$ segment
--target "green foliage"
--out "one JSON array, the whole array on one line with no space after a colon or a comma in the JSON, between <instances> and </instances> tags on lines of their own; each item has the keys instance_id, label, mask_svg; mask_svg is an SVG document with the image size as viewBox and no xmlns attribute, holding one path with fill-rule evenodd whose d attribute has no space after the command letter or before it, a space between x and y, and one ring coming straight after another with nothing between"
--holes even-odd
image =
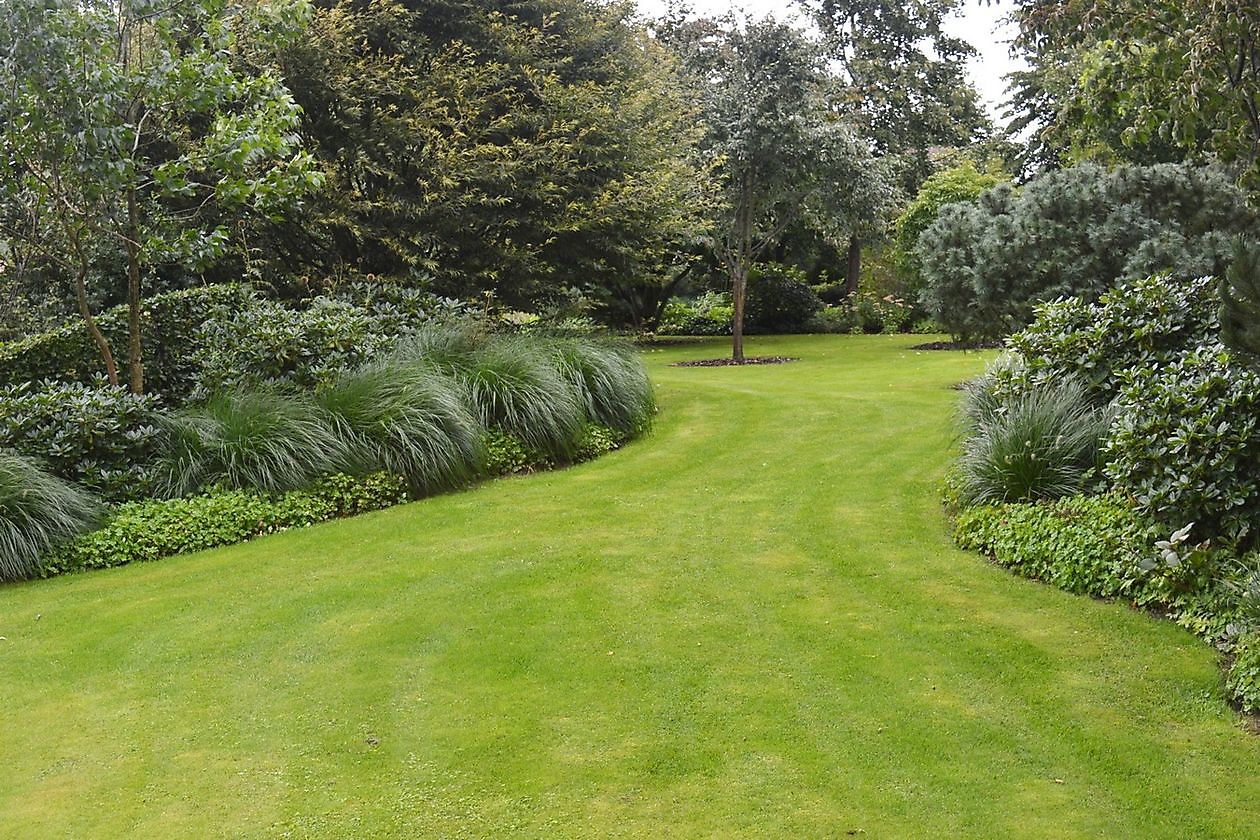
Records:
<instances>
[{"instance_id":1,"label":"green foliage","mask_svg":"<svg viewBox=\"0 0 1260 840\"><path fill-rule=\"evenodd\" d=\"M342 475L329 476L310 488L273 497L245 490L221 490L183 498L130 502L117 507L105 525L47 553L38 566L44 576L80 570L118 566L238 543L261 535L392 506L407 500L403 480L379 473L355 478Z\"/></svg>"},{"instance_id":2,"label":"green foliage","mask_svg":"<svg viewBox=\"0 0 1260 840\"><path fill-rule=\"evenodd\" d=\"M747 306L745 314L750 332L787 333L802 331L809 320L821 307L822 303L809 285L803 272L798 268L776 263L763 263L753 268L749 275Z\"/></svg>"},{"instance_id":3,"label":"green foliage","mask_svg":"<svg viewBox=\"0 0 1260 840\"><path fill-rule=\"evenodd\" d=\"M484 467L487 474L493 476L502 476L527 472L546 466L546 457L535 451L531 451L517 437L492 429L485 436L485 458Z\"/></svg>"},{"instance_id":4,"label":"green foliage","mask_svg":"<svg viewBox=\"0 0 1260 840\"><path fill-rule=\"evenodd\" d=\"M1256 63L1254 33L1260 30L1260 8L1251 0L1085 0L1068 4L1053 0L1025 0L1016 6L1014 17L1021 29L1014 45L1031 67L1016 76L1015 133L1035 124L1036 158L1051 164L1084 157L1142 162L1211 158L1238 162L1253 186L1260 177L1260 129L1255 104L1260 93L1260 63Z\"/></svg>"},{"instance_id":5,"label":"green foliage","mask_svg":"<svg viewBox=\"0 0 1260 840\"><path fill-rule=\"evenodd\" d=\"M870 137L880 154L908 154L921 166L930 146L967 146L986 123L976 92L966 78L965 61L976 52L965 40L950 35L945 23L958 8L953 0L931 0L907 4L896 0L812 0L803 4L812 15L827 43L830 58L836 65L845 91L837 105L860 125L864 135Z\"/></svg>"},{"instance_id":6,"label":"green foliage","mask_svg":"<svg viewBox=\"0 0 1260 840\"><path fill-rule=\"evenodd\" d=\"M259 41L274 46L299 24L305 4L276 3L230 10L218 0L157 6L101 0L13 0L0 16L0 41L13 47L0 56L0 151L7 165L0 170L0 233L23 251L17 266L54 269L74 285L85 321L91 326L86 283L90 277L108 277L121 250L127 274L127 298L133 318L128 327L128 378L132 391L143 391L142 336L138 320L145 278L160 267L177 266L199 273L224 252L232 223L250 215L276 219L303 193L320 182L308 156L298 150L298 107L276 77L262 69L241 75L228 59L241 29ZM96 343L112 385L119 381L111 347L102 337Z\"/></svg>"},{"instance_id":7,"label":"green foliage","mask_svg":"<svg viewBox=\"0 0 1260 840\"><path fill-rule=\"evenodd\" d=\"M710 291L693 300L672 299L664 308L657 332L666 335L714 336L731 334L734 310L729 294Z\"/></svg>"},{"instance_id":8,"label":"green foliage","mask_svg":"<svg viewBox=\"0 0 1260 840\"><path fill-rule=\"evenodd\" d=\"M1255 539L1260 511L1260 374L1237 365L1219 345L1197 348L1182 359L1163 367L1136 367L1123 371L1116 421L1105 443L1106 476L1114 486L1134 495L1141 505L1157 518L1176 527L1195 523L1197 533L1237 542Z\"/></svg>"},{"instance_id":9,"label":"green foliage","mask_svg":"<svg viewBox=\"0 0 1260 840\"><path fill-rule=\"evenodd\" d=\"M199 373L195 361L200 325L220 313L244 311L252 305L254 294L248 287L230 284L200 287L154 295L147 300L140 317L146 381L149 390L160 393L172 403L186 398L194 388ZM82 320L74 320L50 331L0 345L0 385L13 385L44 379L89 383L104 373L99 353ZM119 306L102 313L96 320L111 344L124 345L127 335L127 306Z\"/></svg>"},{"instance_id":10,"label":"green foliage","mask_svg":"<svg viewBox=\"0 0 1260 840\"><path fill-rule=\"evenodd\" d=\"M861 291L857 295L846 299L839 305L822 307L811 319L807 327L810 332L843 333L891 334L906 331L910 326L914 309L904 301L890 294L882 297L868 291Z\"/></svg>"},{"instance_id":11,"label":"green foliage","mask_svg":"<svg viewBox=\"0 0 1260 840\"><path fill-rule=\"evenodd\" d=\"M470 479L483 459L481 426L468 405L462 387L453 379L418 363L409 365L396 359L357 370L344 376L316 398L337 434L350 450L348 462L360 471L382 471L405 478L414 497L459 485Z\"/></svg>"},{"instance_id":12,"label":"green foliage","mask_svg":"<svg viewBox=\"0 0 1260 840\"><path fill-rule=\"evenodd\" d=\"M1226 675L1226 688L1245 712L1252 714L1260 714L1260 632L1253 632L1240 641L1233 651L1233 658Z\"/></svg>"},{"instance_id":13,"label":"green foliage","mask_svg":"<svg viewBox=\"0 0 1260 840\"><path fill-rule=\"evenodd\" d=\"M186 408L163 420L171 443L160 469L159 483L168 495L184 495L211 487L276 492L282 492L307 486L315 479L347 465L352 458L348 443L307 396L274 388L260 388L219 395L202 406Z\"/></svg>"},{"instance_id":14,"label":"green foliage","mask_svg":"<svg viewBox=\"0 0 1260 840\"><path fill-rule=\"evenodd\" d=\"M732 13L722 18L686 21L674 16L659 23L657 35L679 55L702 108L705 130L700 147L716 164L716 180L713 248L730 278L735 309L733 359L743 360L743 314L750 269L791 225L801 222L818 231L864 237L879 226L895 192L889 168L873 158L870 142L858 136L850 123L836 120L827 98L834 81L827 68L824 46L799 28L770 19L755 20Z\"/></svg>"},{"instance_id":15,"label":"green foliage","mask_svg":"<svg viewBox=\"0 0 1260 840\"><path fill-rule=\"evenodd\" d=\"M44 471L31 459L6 451L0 451L0 580L13 580L27 577L35 572L40 554L90 528L99 520L100 503L89 493Z\"/></svg>"},{"instance_id":16,"label":"green foliage","mask_svg":"<svg viewBox=\"0 0 1260 840\"><path fill-rule=\"evenodd\" d=\"M980 173L970 160L961 164L932 174L923 183L914 197L893 223L892 234L895 264L902 279L904 292L911 297L917 297L923 285L920 261L916 251L919 236L936 220L945 205L963 203L972 203L986 190L1005 180L1004 176L988 172Z\"/></svg>"},{"instance_id":17,"label":"green foliage","mask_svg":"<svg viewBox=\"0 0 1260 840\"><path fill-rule=\"evenodd\" d=\"M201 325L193 357L199 375L192 396L199 400L234 388L265 383L282 384L305 388L328 385L344 372L384 353L391 345L394 337L383 332L369 310L341 301L320 296L301 309L294 309L277 302L254 298L247 305L234 310L220 309Z\"/></svg>"},{"instance_id":18,"label":"green foliage","mask_svg":"<svg viewBox=\"0 0 1260 840\"><path fill-rule=\"evenodd\" d=\"M996 399L983 384L970 388L963 411L968 427L956 467L963 500L973 504L997 501L1023 501L1060 498L1083 491L1097 464L1099 444L1110 422L1110 412L1091 406L1084 387L1072 378L1044 384L1004 400Z\"/></svg>"},{"instance_id":19,"label":"green foliage","mask_svg":"<svg viewBox=\"0 0 1260 840\"><path fill-rule=\"evenodd\" d=\"M315 277L370 274L400 277L423 271L443 294L469 298L489 289L514 308L532 309L559 293L557 278L582 285L608 321L636 325L651 313L685 247L707 232L706 171L695 152L696 110L679 88L670 58L630 17L631 7L585 0L500 4L385 2L320 2L304 38L287 46L280 55L285 81L302 109L302 130L327 180L302 213L256 230L249 267L268 276L287 273L293 263L308 267Z\"/></svg>"},{"instance_id":20,"label":"green foliage","mask_svg":"<svg viewBox=\"0 0 1260 840\"><path fill-rule=\"evenodd\" d=\"M959 339L996 340L1030 323L1036 304L1072 295L1091 303L1113 286L1164 271L1178 277L1217 275L1229 264L1233 239L1256 225L1256 215L1221 170L1178 165L1105 169L1084 165L1041 175L1017 190L1004 184L984 193L975 205L948 205L920 236L917 248L925 284L920 302Z\"/></svg>"},{"instance_id":21,"label":"green foliage","mask_svg":"<svg viewBox=\"0 0 1260 840\"><path fill-rule=\"evenodd\" d=\"M557 339L553 343L561 373L578 396L586 422L626 435L638 433L649 427L655 408L653 387L637 349L627 341L584 339Z\"/></svg>"},{"instance_id":22,"label":"green foliage","mask_svg":"<svg viewBox=\"0 0 1260 840\"><path fill-rule=\"evenodd\" d=\"M1253 366L1260 367L1260 244L1250 243L1240 240L1235 250L1233 263L1221 279L1220 292L1222 302L1220 312L1221 340L1242 359L1250 362Z\"/></svg>"},{"instance_id":23,"label":"green foliage","mask_svg":"<svg viewBox=\"0 0 1260 840\"><path fill-rule=\"evenodd\" d=\"M133 394L121 386L111 386L100 381L94 384L66 383L24 384L0 388L0 448L11 449L42 462L55 475L81 485L111 500L132 499L148 495L152 490L154 460L160 444L158 411L161 403L154 397Z\"/></svg>"},{"instance_id":24,"label":"green foliage","mask_svg":"<svg viewBox=\"0 0 1260 840\"><path fill-rule=\"evenodd\" d=\"M1208 277L1182 282L1162 275L1127 283L1103 294L1095 304L1071 297L1039 306L1033 324L1009 338L1008 346L1021 363L997 374L999 388L1016 391L1030 383L1052 381L1068 375L1080 378L1087 385L1094 400L1109 401L1121 392L1124 372L1133 369L1161 369L1175 362L1192 348L1212 344L1217 328L1216 282Z\"/></svg>"},{"instance_id":25,"label":"green foliage","mask_svg":"<svg viewBox=\"0 0 1260 840\"><path fill-rule=\"evenodd\" d=\"M1152 552L1154 525L1121 497L1075 495L1047 503L1029 504L986 504L961 511L955 523L955 541L963 548L983 552L1005 567L1031 578L1045 581L1071 592L1113 598L1129 592L1139 562Z\"/></svg>"},{"instance_id":26,"label":"green foliage","mask_svg":"<svg viewBox=\"0 0 1260 840\"><path fill-rule=\"evenodd\" d=\"M582 401L574 386L559 370L549 347L539 341L517 336L494 336L477 348L466 359L453 367L452 373L466 389L473 411L485 427L498 429L518 437L527 447L561 460L572 458L583 424Z\"/></svg>"}]
</instances>

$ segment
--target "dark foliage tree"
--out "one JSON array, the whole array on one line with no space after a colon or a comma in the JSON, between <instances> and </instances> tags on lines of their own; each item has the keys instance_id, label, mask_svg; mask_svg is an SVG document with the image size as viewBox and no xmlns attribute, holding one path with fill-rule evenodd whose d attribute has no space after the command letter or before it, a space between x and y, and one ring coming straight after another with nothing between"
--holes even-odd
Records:
<instances>
[{"instance_id":1,"label":"dark foliage tree","mask_svg":"<svg viewBox=\"0 0 1260 840\"><path fill-rule=\"evenodd\" d=\"M965 60L974 54L973 46L944 32L944 21L961 7L962 0L920 0L910 3L893 0L799 0L815 20L826 40L832 65L840 80L832 105L857 123L860 134L870 139L877 156L901 156L901 187L911 195L932 170L927 151L934 146L965 146L978 138L988 122L980 107L975 90L966 79ZM862 232L854 230L849 237L846 281L849 292L856 293L861 268Z\"/></svg>"}]
</instances>

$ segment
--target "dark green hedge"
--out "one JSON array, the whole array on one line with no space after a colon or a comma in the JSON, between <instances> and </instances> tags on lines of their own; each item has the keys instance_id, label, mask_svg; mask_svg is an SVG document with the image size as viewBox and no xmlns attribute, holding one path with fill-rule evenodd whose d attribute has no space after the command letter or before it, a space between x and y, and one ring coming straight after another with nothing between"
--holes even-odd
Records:
<instances>
[{"instance_id":1,"label":"dark green hedge","mask_svg":"<svg viewBox=\"0 0 1260 840\"><path fill-rule=\"evenodd\" d=\"M211 311L222 309L244 309L251 299L251 290L245 286L232 284L208 286L155 295L146 300L142 315L142 346L147 390L161 393L175 399L184 397L195 379L194 351L198 328ZM75 319L54 330L0 345L0 385L12 385L45 379L89 383L104 373L105 368L99 352L82 319ZM121 372L125 366L128 338L126 305L106 310L98 318L99 325L109 341Z\"/></svg>"}]
</instances>

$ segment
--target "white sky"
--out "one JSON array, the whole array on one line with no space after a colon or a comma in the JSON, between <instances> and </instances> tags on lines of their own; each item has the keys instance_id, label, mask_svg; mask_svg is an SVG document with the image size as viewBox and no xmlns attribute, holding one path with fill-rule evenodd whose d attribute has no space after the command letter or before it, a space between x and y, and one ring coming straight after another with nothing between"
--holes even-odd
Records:
<instances>
[{"instance_id":1,"label":"white sky","mask_svg":"<svg viewBox=\"0 0 1260 840\"><path fill-rule=\"evenodd\" d=\"M953 35L965 39L977 49L979 55L969 63L970 76L989 112L1000 125L1006 121L1001 118L1002 103L1005 99L1005 74L1020 68L1023 64L1008 57L1008 43L1015 33L1015 27L999 22L1012 9L1012 4L988 5L981 0L967 0L961 15L951 20L947 28ZM735 7L756 16L772 14L781 21L799 17L797 7L789 0L689 0L697 14L722 14ZM667 0L637 0L640 12L648 18L663 14L668 4Z\"/></svg>"}]
</instances>

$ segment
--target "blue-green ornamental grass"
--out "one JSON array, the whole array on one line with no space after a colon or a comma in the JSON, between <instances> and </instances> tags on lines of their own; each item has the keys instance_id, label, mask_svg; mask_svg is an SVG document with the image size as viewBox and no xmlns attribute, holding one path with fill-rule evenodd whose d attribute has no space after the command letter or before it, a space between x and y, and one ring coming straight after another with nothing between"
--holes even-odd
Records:
<instances>
[{"instance_id":1,"label":"blue-green ornamental grass","mask_svg":"<svg viewBox=\"0 0 1260 840\"><path fill-rule=\"evenodd\" d=\"M970 389L963 412L969 426L957 464L958 483L964 500L973 504L1000 501L1023 501L1058 498L1080 492L1096 468L1099 445L1113 417L1109 409L1093 407L1083 384L1067 376L1055 382L1045 382L1006 399L995 400L984 386Z\"/></svg>"},{"instance_id":2,"label":"blue-green ornamental grass","mask_svg":"<svg viewBox=\"0 0 1260 840\"><path fill-rule=\"evenodd\" d=\"M94 526L101 519L102 507L92 494L47 472L33 460L8 451L0 450L0 580L28 577L37 566L40 556L51 548L72 538Z\"/></svg>"},{"instance_id":3,"label":"blue-green ornamental grass","mask_svg":"<svg viewBox=\"0 0 1260 840\"><path fill-rule=\"evenodd\" d=\"M642 431L650 424L655 405L651 382L635 347L628 342L603 339L576 338L556 340L554 345L561 373L578 397L587 420L628 434Z\"/></svg>"},{"instance_id":4,"label":"blue-green ornamental grass","mask_svg":"<svg viewBox=\"0 0 1260 840\"><path fill-rule=\"evenodd\" d=\"M279 493L306 486L319 476L334 473L350 461L350 448L310 397L300 392L273 387L260 386L211 398L205 405L183 409L164 420L170 437L169 450L159 478L169 495L183 495L214 486Z\"/></svg>"},{"instance_id":5,"label":"blue-green ornamental grass","mask_svg":"<svg viewBox=\"0 0 1260 840\"><path fill-rule=\"evenodd\" d=\"M346 375L316 399L349 451L349 467L359 472L384 471L405 478L415 496L460 485L474 476L484 459L484 429L470 408L458 381L425 366L394 361L370 365Z\"/></svg>"}]
</instances>

